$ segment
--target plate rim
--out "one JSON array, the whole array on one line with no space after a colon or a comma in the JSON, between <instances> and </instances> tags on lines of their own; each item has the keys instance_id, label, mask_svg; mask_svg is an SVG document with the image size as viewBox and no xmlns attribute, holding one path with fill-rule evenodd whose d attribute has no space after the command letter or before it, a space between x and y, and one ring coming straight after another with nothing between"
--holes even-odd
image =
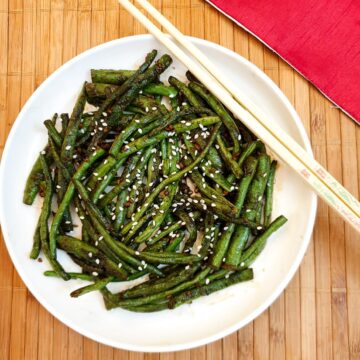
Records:
<instances>
[{"instance_id":1,"label":"plate rim","mask_svg":"<svg viewBox=\"0 0 360 360\"><path fill-rule=\"evenodd\" d=\"M294 262L287 274L264 303L240 321L229 327L212 335L193 341L187 342L182 344L153 346L143 345L137 345L110 340L93 334L62 317L62 314L45 299L34 291L29 278L18 260L7 235L7 225L5 221L5 215L4 202L0 201L0 222L7 251L16 270L27 288L40 304L57 319L67 326L80 334L93 340L113 347L130 351L153 352L165 352L186 350L207 344L220 339L247 325L269 307L279 297L298 270L310 242L315 222L317 207L317 195L311 190L310 209L307 226L303 235L303 240ZM60 72L90 54L104 48L115 46L122 43L155 38L150 34L140 34L120 38L100 44L81 53L66 62L45 79L35 91L30 96L18 114L8 134L0 163L0 195L3 191L4 170L9 150L8 144L12 142L24 115L40 91ZM253 71L273 90L290 113L305 146L305 150L313 157L310 141L303 124L299 116L287 97L275 83L259 68L254 64L237 53L221 45L197 37L187 36L193 43L207 46L227 55L243 63Z\"/></svg>"}]
</instances>

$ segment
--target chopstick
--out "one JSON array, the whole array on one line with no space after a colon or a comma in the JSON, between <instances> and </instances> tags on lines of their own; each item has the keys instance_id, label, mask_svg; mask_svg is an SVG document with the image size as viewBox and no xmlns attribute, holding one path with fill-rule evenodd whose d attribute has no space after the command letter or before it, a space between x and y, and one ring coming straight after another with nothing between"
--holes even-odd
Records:
<instances>
[{"instance_id":1,"label":"chopstick","mask_svg":"<svg viewBox=\"0 0 360 360\"><path fill-rule=\"evenodd\" d=\"M231 83L228 79L224 80L224 76L206 57L198 48L189 42L190 41L160 13L145 0L135 0L142 6L204 67L202 67L193 60L143 14L140 10L127 0L119 0L120 4L127 10L151 33L201 81L205 84L210 91L217 96L232 113L246 126L269 146L277 155L303 178L317 193L323 199L360 233L360 203L339 183L296 142L278 126L268 120L263 111L258 107L243 93Z\"/></svg>"}]
</instances>

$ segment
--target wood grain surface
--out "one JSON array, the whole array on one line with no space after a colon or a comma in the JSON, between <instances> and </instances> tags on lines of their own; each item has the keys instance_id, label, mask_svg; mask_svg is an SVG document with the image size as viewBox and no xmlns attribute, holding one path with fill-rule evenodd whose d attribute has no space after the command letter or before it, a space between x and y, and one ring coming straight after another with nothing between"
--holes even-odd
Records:
<instances>
[{"instance_id":1,"label":"wood grain surface","mask_svg":"<svg viewBox=\"0 0 360 360\"><path fill-rule=\"evenodd\" d=\"M122 351L96 343L74 332L52 317L30 294L14 269L2 239L0 241L0 359L55 359L168 360L303 359L360 359L360 237L323 203L319 202L318 214L312 241L300 268L288 287L272 306L246 327L221 340L196 349L174 353L151 354ZM39 84L59 66L77 54L100 43L121 37L146 32L113 0L0 0L0 156L4 147L7 135L21 107ZM315 156L324 166L358 198L360 169L360 129L301 76L253 37L242 30L201 0L152 0L154 4L185 33L213 41L237 52L266 72L288 97L298 112L310 136Z\"/></svg>"}]
</instances>

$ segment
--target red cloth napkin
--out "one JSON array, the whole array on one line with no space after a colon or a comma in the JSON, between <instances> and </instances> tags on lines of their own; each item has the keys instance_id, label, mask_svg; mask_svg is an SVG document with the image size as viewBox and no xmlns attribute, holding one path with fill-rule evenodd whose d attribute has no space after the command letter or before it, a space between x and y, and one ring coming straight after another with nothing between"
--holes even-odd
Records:
<instances>
[{"instance_id":1,"label":"red cloth napkin","mask_svg":"<svg viewBox=\"0 0 360 360\"><path fill-rule=\"evenodd\" d=\"M215 0L206 0L225 14L261 40L310 81L331 100L341 108L357 122L360 124L360 0Z\"/></svg>"}]
</instances>

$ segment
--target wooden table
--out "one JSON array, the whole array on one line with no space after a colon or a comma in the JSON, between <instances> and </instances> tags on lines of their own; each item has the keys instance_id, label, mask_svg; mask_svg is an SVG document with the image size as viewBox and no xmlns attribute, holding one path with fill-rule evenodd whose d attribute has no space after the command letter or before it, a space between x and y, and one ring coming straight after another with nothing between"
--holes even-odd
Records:
<instances>
[{"instance_id":1,"label":"wooden table","mask_svg":"<svg viewBox=\"0 0 360 360\"><path fill-rule=\"evenodd\" d=\"M4 244L0 240L0 359L7 359L122 359L197 359L301 359L360 358L360 238L320 201L313 239L301 267L288 287L273 305L253 322L236 333L214 343L192 350L175 353L147 354L117 350L94 342L74 332L52 317L29 293L13 267ZM77 54L100 43L128 35L143 33L144 29L112 0L0 0L0 151L2 152L7 135L21 107L39 84L63 63ZM152 2L185 33L216 42L241 54L266 72L278 85L291 101L302 119L311 139L316 158L357 197L360 171L360 129L301 76L259 42L200 0L153 0Z\"/></svg>"}]
</instances>

